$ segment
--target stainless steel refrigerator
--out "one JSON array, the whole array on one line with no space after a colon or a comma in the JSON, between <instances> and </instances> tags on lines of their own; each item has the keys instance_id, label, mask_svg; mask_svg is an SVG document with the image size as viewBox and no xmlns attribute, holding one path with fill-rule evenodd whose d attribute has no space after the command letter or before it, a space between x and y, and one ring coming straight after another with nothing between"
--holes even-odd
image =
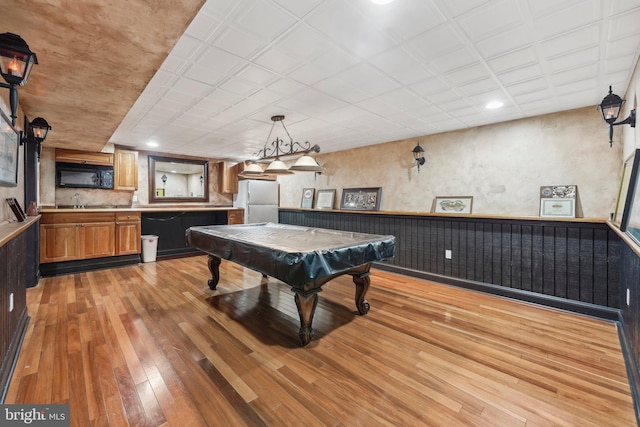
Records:
<instances>
[{"instance_id":1,"label":"stainless steel refrigerator","mask_svg":"<svg viewBox=\"0 0 640 427\"><path fill-rule=\"evenodd\" d=\"M238 183L238 192L234 197L234 207L244 208L244 224L269 222L278 223L279 186L278 181L249 180L240 180Z\"/></svg>"}]
</instances>

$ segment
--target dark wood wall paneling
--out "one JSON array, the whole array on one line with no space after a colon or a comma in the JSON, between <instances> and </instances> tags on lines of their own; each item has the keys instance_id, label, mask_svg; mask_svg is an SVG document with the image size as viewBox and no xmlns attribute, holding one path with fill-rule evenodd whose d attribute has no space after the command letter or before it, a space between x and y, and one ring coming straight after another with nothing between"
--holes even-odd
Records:
<instances>
[{"instance_id":1,"label":"dark wood wall paneling","mask_svg":"<svg viewBox=\"0 0 640 427\"><path fill-rule=\"evenodd\" d=\"M496 219L388 214L365 214L354 212L316 211L289 209L280 209L279 219L281 223L310 226L367 233L396 235L396 257L388 261L389 265L405 270L410 274L414 271L456 279L458 283L480 283L562 299L616 309L620 307L620 239L605 223L504 219ZM445 250L452 250L452 259L445 259ZM608 315L618 315L609 309Z\"/></svg>"},{"instance_id":2,"label":"dark wood wall paneling","mask_svg":"<svg viewBox=\"0 0 640 427\"><path fill-rule=\"evenodd\" d=\"M638 360L640 360L640 259L628 245L622 243L620 252L621 252L620 292L621 298L621 308L623 323L623 327L620 331L623 348L623 352L627 360L627 364L630 383L636 404L636 416L640 420L640 407L638 406L640 393L640 373L638 365ZM626 303L626 294L628 288L630 295L629 304Z\"/></svg>"},{"instance_id":3,"label":"dark wood wall paneling","mask_svg":"<svg viewBox=\"0 0 640 427\"><path fill-rule=\"evenodd\" d=\"M27 233L23 232L0 247L0 308L0 368L0 402L3 402L15 361L17 357L27 323L26 288L26 276ZM9 312L9 305L10 295L13 295L13 310Z\"/></svg>"}]
</instances>

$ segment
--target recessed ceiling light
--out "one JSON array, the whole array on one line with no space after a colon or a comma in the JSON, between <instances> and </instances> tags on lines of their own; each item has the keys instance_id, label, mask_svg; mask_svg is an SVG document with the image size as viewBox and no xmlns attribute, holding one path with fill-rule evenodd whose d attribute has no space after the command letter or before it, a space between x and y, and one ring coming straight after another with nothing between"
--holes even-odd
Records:
<instances>
[{"instance_id":1,"label":"recessed ceiling light","mask_svg":"<svg viewBox=\"0 0 640 427\"><path fill-rule=\"evenodd\" d=\"M505 104L503 102L499 101L492 101L488 103L487 103L485 107L487 109L496 109L501 107Z\"/></svg>"},{"instance_id":2,"label":"recessed ceiling light","mask_svg":"<svg viewBox=\"0 0 640 427\"><path fill-rule=\"evenodd\" d=\"M146 145L150 147L157 147L158 145L158 143L156 142L150 141L152 142L147 142Z\"/></svg>"},{"instance_id":3,"label":"recessed ceiling light","mask_svg":"<svg viewBox=\"0 0 640 427\"><path fill-rule=\"evenodd\" d=\"M380 5L391 3L391 2L395 0L370 0L372 3Z\"/></svg>"}]
</instances>

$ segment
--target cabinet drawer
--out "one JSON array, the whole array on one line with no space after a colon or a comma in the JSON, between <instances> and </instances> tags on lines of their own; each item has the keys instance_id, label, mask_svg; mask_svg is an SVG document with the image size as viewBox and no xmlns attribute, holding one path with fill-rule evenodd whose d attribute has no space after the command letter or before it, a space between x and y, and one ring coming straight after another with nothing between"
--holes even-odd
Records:
<instances>
[{"instance_id":1,"label":"cabinet drawer","mask_svg":"<svg viewBox=\"0 0 640 427\"><path fill-rule=\"evenodd\" d=\"M116 222L120 222L141 221L141 216L140 212L136 212L124 213L120 212L115 214L115 218Z\"/></svg>"},{"instance_id":2,"label":"cabinet drawer","mask_svg":"<svg viewBox=\"0 0 640 427\"><path fill-rule=\"evenodd\" d=\"M243 224L244 220L244 210L228 210L227 213L228 224Z\"/></svg>"},{"instance_id":3,"label":"cabinet drawer","mask_svg":"<svg viewBox=\"0 0 640 427\"><path fill-rule=\"evenodd\" d=\"M66 213L43 213L40 220L41 224L74 224L79 223L102 222L115 222L115 213L77 212L68 212Z\"/></svg>"}]
</instances>

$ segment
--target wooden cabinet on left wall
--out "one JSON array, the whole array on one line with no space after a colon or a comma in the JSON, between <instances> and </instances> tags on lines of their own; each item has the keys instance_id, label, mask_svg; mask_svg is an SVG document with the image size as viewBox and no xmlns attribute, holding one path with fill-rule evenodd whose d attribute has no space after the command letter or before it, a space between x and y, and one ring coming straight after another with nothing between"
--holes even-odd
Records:
<instances>
[{"instance_id":1,"label":"wooden cabinet on left wall","mask_svg":"<svg viewBox=\"0 0 640 427\"><path fill-rule=\"evenodd\" d=\"M134 191L138 189L138 152L133 150L119 149L119 148L115 150L114 169L114 190L127 190Z\"/></svg>"}]
</instances>

